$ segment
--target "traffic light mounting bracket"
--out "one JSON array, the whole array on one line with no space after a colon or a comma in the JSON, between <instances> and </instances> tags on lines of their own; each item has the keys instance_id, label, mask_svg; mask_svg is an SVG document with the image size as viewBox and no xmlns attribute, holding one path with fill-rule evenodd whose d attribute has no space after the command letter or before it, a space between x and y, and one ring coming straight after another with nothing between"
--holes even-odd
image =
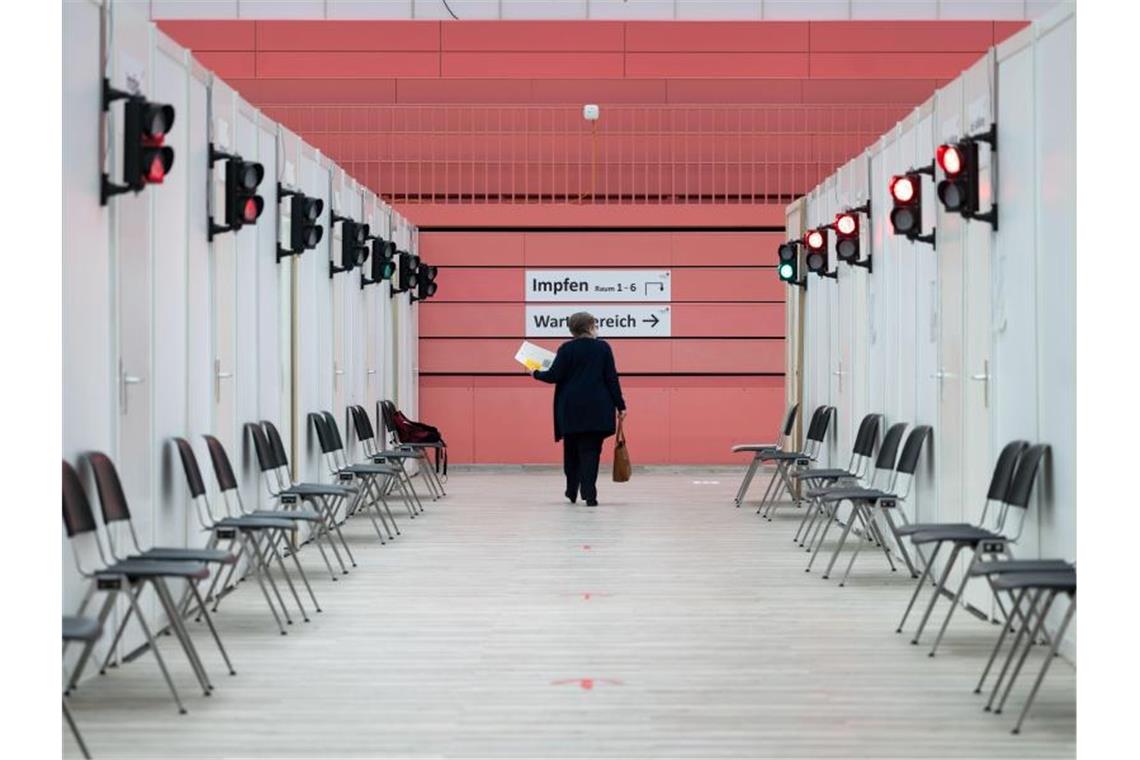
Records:
<instances>
[{"instance_id":1,"label":"traffic light mounting bracket","mask_svg":"<svg viewBox=\"0 0 1140 760\"><path fill-rule=\"evenodd\" d=\"M276 186L278 214L281 201L284 198L296 195L304 195L300 191L288 189L282 183L278 182ZM300 255L304 253L304 248L300 251L295 251L282 247L278 239L277 244L276 260L278 264L284 258L296 255Z\"/></svg>"},{"instance_id":2,"label":"traffic light mounting bracket","mask_svg":"<svg viewBox=\"0 0 1140 760\"><path fill-rule=\"evenodd\" d=\"M984 142L989 145L991 154L996 153L997 149L997 140L996 123L991 123L986 131L968 136L964 139L971 142ZM990 211L983 213L975 212L964 217L966 218L985 222L990 224L995 233L998 229L998 205L996 201L996 193L992 193L994 199L990 205ZM995 178L990 184L996 185L996 166L991 160L991 177Z\"/></svg>"},{"instance_id":3,"label":"traffic light mounting bracket","mask_svg":"<svg viewBox=\"0 0 1140 760\"><path fill-rule=\"evenodd\" d=\"M334 211L330 211L330 244L332 239L332 227L341 222L352 221L351 217L343 216ZM333 279L336 273L351 271L351 267L347 268L337 267L334 260L329 260L329 278ZM343 236L342 238L342 246L343 244Z\"/></svg>"},{"instance_id":4,"label":"traffic light mounting bracket","mask_svg":"<svg viewBox=\"0 0 1140 760\"><path fill-rule=\"evenodd\" d=\"M218 150L211 141L208 146L208 153L207 176L212 179L213 167L219 160L223 160L241 159L240 155ZM207 212L208 218L208 228L207 233L208 241L212 241L214 236L225 232L234 231L236 228L231 225L220 225L215 222L212 210L208 208ZM214 198L215 203L218 201Z\"/></svg>"},{"instance_id":5,"label":"traffic light mounting bracket","mask_svg":"<svg viewBox=\"0 0 1140 760\"><path fill-rule=\"evenodd\" d=\"M105 206L110 198L116 195L124 194L132 191L131 186L124 184L118 184L111 181L109 173L105 171L101 173L100 205ZM129 92L117 89L111 86L109 79L105 77L103 81L102 94L102 110L104 114L108 112L112 103L117 100L133 98L137 96Z\"/></svg>"}]
</instances>

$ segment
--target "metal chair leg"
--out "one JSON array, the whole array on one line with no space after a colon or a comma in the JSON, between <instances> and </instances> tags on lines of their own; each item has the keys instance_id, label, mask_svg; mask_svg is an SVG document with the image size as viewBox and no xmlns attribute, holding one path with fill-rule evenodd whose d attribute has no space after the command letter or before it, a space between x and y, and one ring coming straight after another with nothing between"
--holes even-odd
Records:
<instances>
[{"instance_id":1,"label":"metal chair leg","mask_svg":"<svg viewBox=\"0 0 1140 760\"><path fill-rule=\"evenodd\" d=\"M939 631L928 655L930 657L934 657L938 647L948 627L949 622L959 604L970 576L970 571L978 560L978 556L975 551L970 562L963 573L961 580L945 616Z\"/></svg>"},{"instance_id":2,"label":"metal chair leg","mask_svg":"<svg viewBox=\"0 0 1140 760\"><path fill-rule=\"evenodd\" d=\"M1037 633L1044 625L1048 614L1059 592L1055 591L1049 591L1045 604L1039 613L1036 627L1026 640L1020 656L1010 676L1001 699L994 711L996 715L1001 714L1018 676L1037 638Z\"/></svg>"},{"instance_id":3,"label":"metal chair leg","mask_svg":"<svg viewBox=\"0 0 1140 760\"><path fill-rule=\"evenodd\" d=\"M936 545L929 561L925 564L923 572L917 583L902 617L896 629L896 633L901 633L903 629L905 622L911 611L918 597L928 578L930 577L934 562L944 542L938 542Z\"/></svg>"},{"instance_id":4,"label":"metal chair leg","mask_svg":"<svg viewBox=\"0 0 1140 760\"><path fill-rule=\"evenodd\" d=\"M1010 667L1020 647L1022 640L1027 632L1031 632L1034 626L1024 625L1018 629L1011 646L1011 650L1007 655L1005 661L992 690L984 711L989 712L993 710L993 705L1004 682ZM1027 614L1027 619L1034 619L1039 602L1044 594L1044 590L1040 590L1032 594Z\"/></svg>"},{"instance_id":5,"label":"metal chair leg","mask_svg":"<svg viewBox=\"0 0 1140 760\"><path fill-rule=\"evenodd\" d=\"M917 645L922 632L947 581L952 568L962 547L959 543L955 545L926 608L924 614L914 635L911 641L911 645Z\"/></svg>"},{"instance_id":6,"label":"metal chair leg","mask_svg":"<svg viewBox=\"0 0 1140 760\"><path fill-rule=\"evenodd\" d=\"M1013 610L1002 624L1002 629L1000 633L985 667L974 690L975 695L981 693L982 688L987 677L998 655L1008 633L1012 630L1013 618ZM1021 589L1014 599L1014 607L1020 616L1021 613L1021 604L1028 593L1028 589Z\"/></svg>"},{"instance_id":7,"label":"metal chair leg","mask_svg":"<svg viewBox=\"0 0 1140 760\"><path fill-rule=\"evenodd\" d=\"M1062 638L1075 612L1077 599L1073 598L1058 629L1053 638L1053 642L1031 690L1027 698L1017 722L1011 733L1019 734L1023 723L1033 703L1046 674L1057 653Z\"/></svg>"},{"instance_id":8,"label":"metal chair leg","mask_svg":"<svg viewBox=\"0 0 1140 760\"><path fill-rule=\"evenodd\" d=\"M66 701L62 701L63 716L84 758L90 760L91 756L85 743L67 706Z\"/></svg>"}]
</instances>

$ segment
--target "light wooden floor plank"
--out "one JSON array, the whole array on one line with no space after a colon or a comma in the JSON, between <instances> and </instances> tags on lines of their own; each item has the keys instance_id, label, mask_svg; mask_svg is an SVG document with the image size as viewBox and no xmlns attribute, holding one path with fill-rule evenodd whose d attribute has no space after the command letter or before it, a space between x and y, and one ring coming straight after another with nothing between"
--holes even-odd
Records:
<instances>
[{"instance_id":1,"label":"light wooden floor plank","mask_svg":"<svg viewBox=\"0 0 1140 760\"><path fill-rule=\"evenodd\" d=\"M401 524L405 536L382 548L362 518L349 523L348 536L361 566L333 584L312 547L301 553L325 612L278 636L255 586L248 584L225 601L216 619L239 674L227 677L203 629L194 632L217 689L204 699L171 639L162 642L190 714L178 716L149 655L83 683L70 703L95 757L906 757L1071 757L1075 752L1075 672L1064 660L1055 664L1021 736L1008 733L1040 661L1035 655L1004 716L987 714L972 689L998 630L967 615L956 616L939 656L932 659L893 630L913 582L870 553L862 554L847 589L802 571L807 556L790 541L799 517L790 513L770 524L730 504L739 471L710 470L638 472L630 484L603 483L601 508L570 507L560 498L560 476L552 471L454 472L445 501L427 504L427 515ZM79 756L69 736L64 736L66 757Z\"/></svg>"}]
</instances>

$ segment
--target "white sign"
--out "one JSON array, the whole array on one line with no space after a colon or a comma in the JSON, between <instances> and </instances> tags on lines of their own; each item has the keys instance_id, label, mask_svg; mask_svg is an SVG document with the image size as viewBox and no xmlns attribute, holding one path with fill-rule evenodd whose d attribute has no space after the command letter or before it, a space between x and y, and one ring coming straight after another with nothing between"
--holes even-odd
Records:
<instances>
[{"instance_id":1,"label":"white sign","mask_svg":"<svg viewBox=\"0 0 1140 760\"><path fill-rule=\"evenodd\" d=\"M598 333L600 337L669 337L671 333L671 307L667 305L636 305L620 306L580 305L526 305L525 337L556 337L569 339L570 335L567 324L569 316L580 311L589 311L598 321Z\"/></svg>"},{"instance_id":2,"label":"white sign","mask_svg":"<svg viewBox=\"0 0 1140 760\"><path fill-rule=\"evenodd\" d=\"M634 301L645 302L671 302L671 270L576 270L552 269L548 270L525 270L526 301L569 302L597 301L606 302Z\"/></svg>"}]
</instances>

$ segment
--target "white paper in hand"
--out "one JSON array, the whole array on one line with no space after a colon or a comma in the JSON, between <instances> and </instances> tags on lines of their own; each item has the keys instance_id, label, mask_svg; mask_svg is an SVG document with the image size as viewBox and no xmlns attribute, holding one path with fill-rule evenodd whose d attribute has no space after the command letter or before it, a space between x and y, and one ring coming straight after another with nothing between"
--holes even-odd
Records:
<instances>
[{"instance_id":1,"label":"white paper in hand","mask_svg":"<svg viewBox=\"0 0 1140 760\"><path fill-rule=\"evenodd\" d=\"M530 371L549 369L555 358L555 353L541 347L528 341L524 341L515 356L516 360Z\"/></svg>"}]
</instances>

